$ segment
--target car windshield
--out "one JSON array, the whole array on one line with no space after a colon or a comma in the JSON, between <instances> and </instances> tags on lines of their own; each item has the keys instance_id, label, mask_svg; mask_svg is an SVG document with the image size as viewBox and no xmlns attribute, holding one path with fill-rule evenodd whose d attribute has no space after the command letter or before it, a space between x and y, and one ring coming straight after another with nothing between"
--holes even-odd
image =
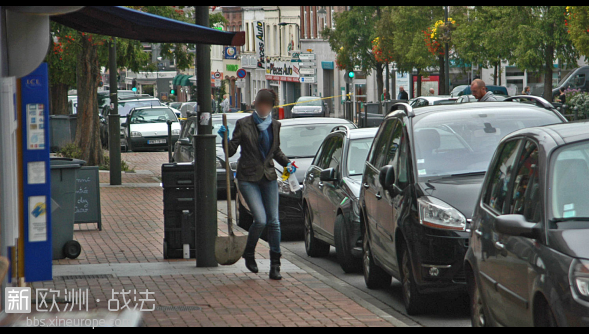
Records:
<instances>
[{"instance_id":1,"label":"car windshield","mask_svg":"<svg viewBox=\"0 0 589 334\"><path fill-rule=\"evenodd\" d=\"M564 76L557 85L558 86L554 86L557 87L562 86L566 81L575 71L576 70L572 70Z\"/></svg>"},{"instance_id":2,"label":"car windshield","mask_svg":"<svg viewBox=\"0 0 589 334\"><path fill-rule=\"evenodd\" d=\"M212 120L212 124L213 128L212 133L216 135L217 132L223 124L222 118L220 117L213 117ZM232 136L235 125L238 120L239 119L232 119L228 118L227 121L227 125L229 129L229 134L230 132L229 139ZM221 145L222 143L222 137L218 136L216 138L216 144Z\"/></svg>"},{"instance_id":3,"label":"car windshield","mask_svg":"<svg viewBox=\"0 0 589 334\"><path fill-rule=\"evenodd\" d=\"M282 125L280 133L281 149L286 156L290 158L314 157L322 142L332 129L338 125L352 125L349 123L338 123L334 122L327 124L318 124L296 125L288 126Z\"/></svg>"},{"instance_id":4,"label":"car windshield","mask_svg":"<svg viewBox=\"0 0 589 334\"><path fill-rule=\"evenodd\" d=\"M176 116L171 109L165 108L151 108L149 109L145 109L135 110L131 115L130 123L133 124L154 123L158 123L165 122L169 120L176 122L178 121Z\"/></svg>"},{"instance_id":5,"label":"car windshield","mask_svg":"<svg viewBox=\"0 0 589 334\"><path fill-rule=\"evenodd\" d=\"M478 109L470 110L429 113L417 119L414 125L414 139L417 163L418 178L425 181L441 177L455 176L459 174L482 173L487 170L491 158L500 139L510 133L523 128L563 122L554 113L541 109L536 110L532 109L517 110L501 108L500 110Z\"/></svg>"},{"instance_id":6,"label":"car windshield","mask_svg":"<svg viewBox=\"0 0 589 334\"><path fill-rule=\"evenodd\" d=\"M363 138L361 139L355 139L350 142L348 153L348 162L347 160L348 174L350 176L361 176L364 170L365 161L371 146L373 138Z\"/></svg>"},{"instance_id":7,"label":"car windshield","mask_svg":"<svg viewBox=\"0 0 589 334\"><path fill-rule=\"evenodd\" d=\"M319 97L302 97L298 99L297 102L296 106L321 106L321 101Z\"/></svg>"},{"instance_id":8,"label":"car windshield","mask_svg":"<svg viewBox=\"0 0 589 334\"><path fill-rule=\"evenodd\" d=\"M118 111L119 115L124 116L128 115L130 111L134 108L137 108L153 106L160 106L161 104L159 100L145 100L143 101L127 101L119 102L118 109Z\"/></svg>"},{"instance_id":9,"label":"car windshield","mask_svg":"<svg viewBox=\"0 0 589 334\"><path fill-rule=\"evenodd\" d=\"M549 188L550 203L552 204L552 215L555 221L582 221L589 222L589 141L582 141L584 142L565 146L557 150L552 156L552 162L550 172L551 185Z\"/></svg>"}]
</instances>

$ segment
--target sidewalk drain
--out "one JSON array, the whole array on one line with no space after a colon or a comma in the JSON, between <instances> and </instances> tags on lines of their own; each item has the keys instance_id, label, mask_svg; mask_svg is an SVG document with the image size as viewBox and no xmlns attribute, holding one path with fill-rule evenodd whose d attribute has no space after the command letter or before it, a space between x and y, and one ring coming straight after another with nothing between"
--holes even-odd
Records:
<instances>
[{"instance_id":1,"label":"sidewalk drain","mask_svg":"<svg viewBox=\"0 0 589 334\"><path fill-rule=\"evenodd\" d=\"M163 311L200 311L202 307L196 306L165 306L157 305L154 310Z\"/></svg>"},{"instance_id":2,"label":"sidewalk drain","mask_svg":"<svg viewBox=\"0 0 589 334\"><path fill-rule=\"evenodd\" d=\"M111 274L96 274L94 275L75 275L55 276L53 278L54 280L59 279L65 280L76 279L96 279L107 278L111 278L115 277Z\"/></svg>"}]
</instances>

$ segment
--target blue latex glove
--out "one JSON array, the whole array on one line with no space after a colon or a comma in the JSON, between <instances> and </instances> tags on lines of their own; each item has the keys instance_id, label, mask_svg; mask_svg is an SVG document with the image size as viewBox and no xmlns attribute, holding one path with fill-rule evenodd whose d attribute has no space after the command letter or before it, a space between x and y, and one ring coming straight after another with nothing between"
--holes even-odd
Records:
<instances>
[{"instance_id":1,"label":"blue latex glove","mask_svg":"<svg viewBox=\"0 0 589 334\"><path fill-rule=\"evenodd\" d=\"M293 163L295 162L293 162L289 163L286 167L287 171L291 174L294 174L296 172L297 168L295 164Z\"/></svg>"},{"instance_id":2,"label":"blue latex glove","mask_svg":"<svg viewBox=\"0 0 589 334\"><path fill-rule=\"evenodd\" d=\"M225 138L225 136L228 136L228 130L223 124L218 131L217 134L223 138Z\"/></svg>"}]
</instances>

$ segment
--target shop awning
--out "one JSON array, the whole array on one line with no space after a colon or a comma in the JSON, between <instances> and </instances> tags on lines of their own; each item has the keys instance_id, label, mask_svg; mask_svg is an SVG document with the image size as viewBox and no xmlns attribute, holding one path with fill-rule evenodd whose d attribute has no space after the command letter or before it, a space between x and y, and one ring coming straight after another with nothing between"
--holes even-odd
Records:
<instances>
[{"instance_id":1,"label":"shop awning","mask_svg":"<svg viewBox=\"0 0 589 334\"><path fill-rule=\"evenodd\" d=\"M188 79L192 77L192 75L177 74L174 78L173 77L172 84L175 86L179 85L180 86L193 86L193 83Z\"/></svg>"},{"instance_id":2,"label":"shop awning","mask_svg":"<svg viewBox=\"0 0 589 334\"><path fill-rule=\"evenodd\" d=\"M86 6L80 10L62 15L51 16L51 20L80 31L143 41L153 43L188 43L239 46L245 44L245 32L228 32L175 20L119 6Z\"/></svg>"}]
</instances>

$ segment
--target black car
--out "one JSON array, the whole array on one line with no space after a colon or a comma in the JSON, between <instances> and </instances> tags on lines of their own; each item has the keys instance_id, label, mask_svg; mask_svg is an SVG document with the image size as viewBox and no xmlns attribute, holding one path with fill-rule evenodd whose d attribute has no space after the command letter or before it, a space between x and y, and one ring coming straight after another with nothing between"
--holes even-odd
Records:
<instances>
[{"instance_id":1,"label":"black car","mask_svg":"<svg viewBox=\"0 0 589 334\"><path fill-rule=\"evenodd\" d=\"M428 302L428 294L441 292L460 293L467 292L463 263L469 240L469 222L490 160L500 139L506 135L522 128L566 122L565 118L546 102L547 108L516 102L485 102L479 103L433 106L413 109L407 104L397 104L394 108L400 109L388 115L375 138L366 162L360 197L361 218L363 222L363 268L366 285L370 288L390 286L392 276L401 281L404 301L407 311L411 315L423 312Z\"/></svg>"},{"instance_id":2,"label":"black car","mask_svg":"<svg viewBox=\"0 0 589 334\"><path fill-rule=\"evenodd\" d=\"M295 175L302 186L305 174L323 141L335 126L345 125L352 129L357 127L346 119L316 117L318 118L289 119L279 120L282 124L280 134L281 149L286 156L298 166ZM290 238L302 236L304 231L304 221L302 205L302 190L292 193L287 182L283 182L281 176L284 170L277 170L279 191L279 218L281 226L282 235ZM248 230L254 220L239 192L239 180L235 179L237 191L236 200L236 214L239 227ZM276 161L274 166L281 166Z\"/></svg>"},{"instance_id":3,"label":"black car","mask_svg":"<svg viewBox=\"0 0 589 334\"><path fill-rule=\"evenodd\" d=\"M194 162L193 136L196 132L198 121L198 117L191 116L187 119L183 125L179 138L174 147L173 161L177 162ZM217 135L216 140L217 151L216 152L217 186L218 194L223 196L226 195L227 187L226 180L225 157L222 147L222 138ZM237 120L252 115L247 113L234 113L232 114L226 114L229 131L231 136ZM219 129L223 124L222 118L222 114L214 114L211 118L213 128L212 133L216 134ZM229 159L230 165L232 172L230 175L234 176L237 166L237 162L240 156L238 147L236 154ZM234 184L235 183L231 182L232 188L232 193L235 193Z\"/></svg>"},{"instance_id":4,"label":"black car","mask_svg":"<svg viewBox=\"0 0 589 334\"><path fill-rule=\"evenodd\" d=\"M589 122L554 125L520 130L503 138L492 160L474 211L471 229L470 244L465 260L468 289L471 294L472 326L496 325L507 326L589 326L589 135L587 131Z\"/></svg>"},{"instance_id":5,"label":"black car","mask_svg":"<svg viewBox=\"0 0 589 334\"><path fill-rule=\"evenodd\" d=\"M335 245L338 261L345 272L352 272L361 270L361 230L358 201L365 160L375 135L378 129L374 128L350 130L347 126L338 126L324 141L307 172L303 182L303 206L305 222L305 246L307 254L314 257L323 257L329 255L330 247Z\"/></svg>"}]
</instances>

